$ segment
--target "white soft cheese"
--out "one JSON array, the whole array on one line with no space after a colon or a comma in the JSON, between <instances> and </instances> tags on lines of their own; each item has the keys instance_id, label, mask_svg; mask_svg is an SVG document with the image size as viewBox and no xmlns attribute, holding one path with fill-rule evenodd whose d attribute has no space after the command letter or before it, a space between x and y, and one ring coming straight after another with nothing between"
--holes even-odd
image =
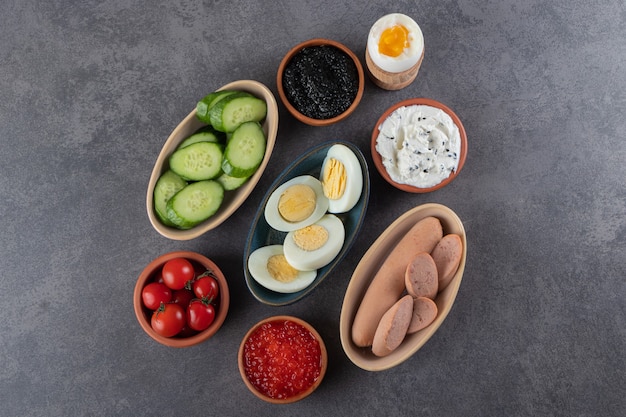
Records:
<instances>
[{"instance_id":1,"label":"white soft cheese","mask_svg":"<svg viewBox=\"0 0 626 417\"><path fill-rule=\"evenodd\" d=\"M380 154L387 172L393 181L401 184L405 184L420 188L427 188L439 184L458 168L461 142L459 129L448 114L435 107L424 105L401 106L393 112L389 116L380 126L376 144L376 151Z\"/></svg>"}]
</instances>

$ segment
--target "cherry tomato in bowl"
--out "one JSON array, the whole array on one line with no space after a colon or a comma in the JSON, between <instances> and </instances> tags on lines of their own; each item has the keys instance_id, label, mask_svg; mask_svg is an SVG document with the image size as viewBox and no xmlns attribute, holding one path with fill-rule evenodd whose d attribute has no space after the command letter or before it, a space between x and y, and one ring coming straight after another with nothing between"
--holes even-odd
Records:
<instances>
[{"instance_id":1,"label":"cherry tomato in bowl","mask_svg":"<svg viewBox=\"0 0 626 417\"><path fill-rule=\"evenodd\" d=\"M141 272L135 285L133 300L135 315L142 329L154 340L164 345L172 347L186 347L195 345L203 342L214 336L224 323L229 308L230 298L228 283L220 268L211 260L203 255L190 251L175 251L160 256L150 262ZM152 316L154 312L145 306L142 299L142 292L144 287L158 279L167 261L178 258L184 258L191 263L194 271L210 271L212 277L218 282L218 294L210 303L215 310L215 316L212 323L203 331L195 331L187 325L187 307L184 307L185 326L177 335L170 337L163 336L155 331L151 324ZM180 298L176 298L165 304L173 304L188 305L190 301L185 301ZM196 297L192 290L184 289L186 291L194 298ZM177 294L179 290L173 290L173 298ZM193 273L194 277L198 276L198 272Z\"/></svg>"},{"instance_id":2,"label":"cherry tomato in bowl","mask_svg":"<svg viewBox=\"0 0 626 417\"><path fill-rule=\"evenodd\" d=\"M183 289L173 291L171 302L181 305L186 310L189 304L194 298L194 293L187 289L183 288Z\"/></svg>"},{"instance_id":3,"label":"cherry tomato in bowl","mask_svg":"<svg viewBox=\"0 0 626 417\"><path fill-rule=\"evenodd\" d=\"M162 277L165 284L170 288L176 290L184 288L190 282L192 282L195 276L195 271L191 262L187 259L183 257L179 257L168 260L162 267Z\"/></svg>"},{"instance_id":4,"label":"cherry tomato in bowl","mask_svg":"<svg viewBox=\"0 0 626 417\"><path fill-rule=\"evenodd\" d=\"M185 310L180 305L172 303L161 303L160 307L154 311L151 320L151 326L156 333L165 337L171 337L175 336L182 331L186 324L185 315Z\"/></svg>"},{"instance_id":5,"label":"cherry tomato in bowl","mask_svg":"<svg viewBox=\"0 0 626 417\"><path fill-rule=\"evenodd\" d=\"M194 299L189 304L187 311L187 323L190 328L197 331L202 331L208 328L213 322L215 318L215 307L209 302L199 299Z\"/></svg>"},{"instance_id":6,"label":"cherry tomato in bowl","mask_svg":"<svg viewBox=\"0 0 626 417\"><path fill-rule=\"evenodd\" d=\"M172 300L173 296L173 291L168 287L164 284L157 281L158 282L152 282L148 284L143 288L142 293L142 301L145 307L151 310L156 310L160 307L161 303L168 303Z\"/></svg>"},{"instance_id":7,"label":"cherry tomato in bowl","mask_svg":"<svg viewBox=\"0 0 626 417\"><path fill-rule=\"evenodd\" d=\"M216 278L213 276L211 271L207 271L207 272L201 275L193 281L192 286L193 291L196 297L202 299L209 300L217 300L219 293L219 285Z\"/></svg>"}]
</instances>

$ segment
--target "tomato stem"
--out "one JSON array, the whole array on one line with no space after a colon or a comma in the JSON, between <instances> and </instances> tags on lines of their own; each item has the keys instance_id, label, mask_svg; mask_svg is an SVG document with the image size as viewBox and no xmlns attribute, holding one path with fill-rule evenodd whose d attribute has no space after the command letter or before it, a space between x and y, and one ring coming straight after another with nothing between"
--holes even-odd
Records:
<instances>
[{"instance_id":1,"label":"tomato stem","mask_svg":"<svg viewBox=\"0 0 626 417\"><path fill-rule=\"evenodd\" d=\"M215 278L214 272L211 269L207 269L206 271L199 275L196 279L198 279L206 276L210 276Z\"/></svg>"}]
</instances>

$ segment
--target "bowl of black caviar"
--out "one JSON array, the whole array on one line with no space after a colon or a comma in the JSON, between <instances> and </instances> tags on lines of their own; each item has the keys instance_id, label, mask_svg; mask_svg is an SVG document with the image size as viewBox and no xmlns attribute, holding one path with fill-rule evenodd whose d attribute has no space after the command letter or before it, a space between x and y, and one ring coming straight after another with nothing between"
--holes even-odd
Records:
<instances>
[{"instance_id":1,"label":"bowl of black caviar","mask_svg":"<svg viewBox=\"0 0 626 417\"><path fill-rule=\"evenodd\" d=\"M357 57L351 50L341 43L332 40L321 38L316 38L301 43L293 47L284 57L279 66L277 74L277 89L282 103L296 119L306 124L314 126L324 126L334 124L348 117L357 107L362 97L364 88L364 74L362 65Z\"/></svg>"}]
</instances>

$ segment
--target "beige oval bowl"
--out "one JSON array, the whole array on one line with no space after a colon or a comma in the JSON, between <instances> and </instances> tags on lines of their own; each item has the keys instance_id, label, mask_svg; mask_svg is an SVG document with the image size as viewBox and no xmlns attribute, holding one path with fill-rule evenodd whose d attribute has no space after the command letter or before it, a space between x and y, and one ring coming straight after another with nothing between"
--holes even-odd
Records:
<instances>
[{"instance_id":1,"label":"beige oval bowl","mask_svg":"<svg viewBox=\"0 0 626 417\"><path fill-rule=\"evenodd\" d=\"M266 152L261 164L257 170L247 182L236 190L225 192L224 200L219 210L210 218L188 230L182 230L167 226L160 222L154 210L153 199L154 188L159 176L169 168L168 158L178 145L198 129L206 125L196 117L195 107L172 132L166 141L156 161L150 177L147 191L146 202L147 211L150 222L157 232L166 237L175 240L188 240L193 239L217 227L227 219L240 207L256 186L270 159L277 136L279 114L276 100L270 89L262 83L252 80L240 80L229 83L217 90L238 90L245 91L265 100L267 104L267 115L262 125L267 138Z\"/></svg>"},{"instance_id":2,"label":"beige oval bowl","mask_svg":"<svg viewBox=\"0 0 626 417\"><path fill-rule=\"evenodd\" d=\"M464 227L458 216L449 208L440 204L430 203L415 207L396 219L379 237L372 245L359 262L351 278L345 294L340 317L340 340L345 353L353 363L364 370L373 371L382 371L393 367L405 361L421 348L439 328L449 313L455 300L461 282L465 267L467 251L467 242ZM463 251L461 261L457 271L450 284L438 294L435 300L438 308L438 314L434 322L424 329L406 337L400 346L387 356L378 357L373 354L370 347L366 348L357 347L352 341L351 334L352 324L357 310L366 291L371 281L378 269L390 252L415 223L422 219L431 216L438 218L442 225L444 234L454 233L460 235L463 245Z\"/></svg>"}]
</instances>

